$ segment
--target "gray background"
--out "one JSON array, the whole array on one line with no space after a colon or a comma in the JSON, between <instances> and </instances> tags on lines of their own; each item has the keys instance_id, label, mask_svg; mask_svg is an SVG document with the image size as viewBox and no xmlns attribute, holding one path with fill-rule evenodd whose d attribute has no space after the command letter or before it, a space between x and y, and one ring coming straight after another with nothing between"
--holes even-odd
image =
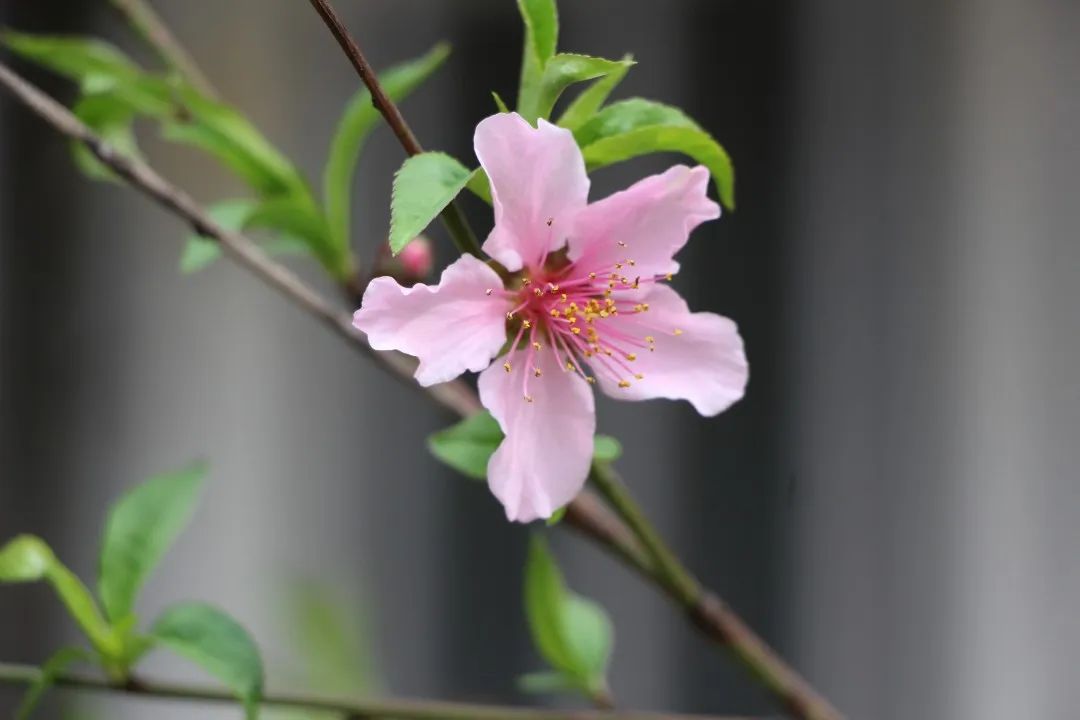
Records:
<instances>
[{"instance_id":1,"label":"gray background","mask_svg":"<svg viewBox=\"0 0 1080 720\"><path fill-rule=\"evenodd\" d=\"M676 0L563 2L563 49L613 56L632 50L640 62L619 91L680 104L725 142L739 169L740 211L696 232L679 282L694 306L735 317L747 339L753 376L747 400L716 420L702 421L687 406L602 404L600 426L626 441L625 472L634 490L688 562L853 718L1066 718L1079 706L1080 631L1072 612L1080 601L1078 480L1080 251L1077 236L1080 5L1070 0L914 2ZM238 269L223 265L186 279L176 273L182 226L127 190L85 182L71 169L65 145L3 96L0 107L0 535L39 533L84 577L93 577L96 538L108 500L148 475L206 456L214 468L195 522L144 594L145 616L178 598L212 599L246 621L266 649L271 687L289 686L296 657L280 606L290 584L329 584L368 608L380 674L393 693L520 702L512 678L538 666L520 613L520 569L527 533L506 523L486 491L443 470L419 448L427 433L449 422L346 350L341 343ZM358 82L304 0L159 0L158 5L225 94L317 179L334 121ZM472 125L490 110L489 90L513 96L521 33L511 0L339 0L340 10L379 67L413 56L443 38L456 48L448 67L404 107L424 143L468 158ZM729 660L699 639L655 593L576 538L557 534L556 548L575 588L608 606L618 629L613 688L626 707L762 713L772 708ZM76 634L44 587L0 591L0 658L35 663ZM102 33L134 49L103 1L3 0L0 21L29 31ZM386 230L389 178L402 153L383 128L364 158L357 189L356 249L366 259ZM150 142L154 164L205 202L232 195L239 187L200 156ZM202 707L88 700L99 717L211 717ZM598 196L665 165L652 160L602 172L594 184ZM200 677L181 663L154 657L151 671L186 678ZM70 99L65 83L32 72L51 91ZM0 687L0 711L13 706L17 694ZM481 205L468 205L479 228L490 221Z\"/></svg>"}]
</instances>

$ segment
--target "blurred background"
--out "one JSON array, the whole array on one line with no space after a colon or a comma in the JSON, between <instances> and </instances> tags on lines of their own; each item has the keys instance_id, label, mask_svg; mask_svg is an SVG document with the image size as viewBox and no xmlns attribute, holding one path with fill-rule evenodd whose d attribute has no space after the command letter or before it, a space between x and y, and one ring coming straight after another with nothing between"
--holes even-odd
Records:
<instances>
[{"instance_id":1,"label":"blurred background","mask_svg":"<svg viewBox=\"0 0 1080 720\"><path fill-rule=\"evenodd\" d=\"M1070 0L916 2L675 0L563 0L561 48L612 57L631 50L639 62L615 95L650 97L681 106L724 142L738 170L739 210L695 233L677 283L694 306L734 317L746 338L753 375L747 399L719 418L703 421L685 404L600 405L600 428L625 441L624 471L633 490L690 565L852 718L1066 718L1079 706L1080 384L1073 374L1080 354L1080 243L1073 214L1080 191L1080 4ZM526 531L508 524L484 487L453 475L422 450L425 435L450 423L240 269L223 263L184 278L177 271L183 226L131 191L86 181L72 168L66 144L5 96L0 100L0 539L28 531L45 537L76 572L90 579L105 508L120 492L153 474L208 457L213 469L192 528L168 557L141 602L144 616L181 597L213 600L243 620L264 646L271 688L307 688L311 642L298 627L313 603L330 603L357 625L344 636L371 660L353 673L355 688L431 697L521 702L514 676L541 667L522 616L520 590ZM155 0L222 92L316 179L337 117L359 82L304 0ZM454 44L451 61L403 107L424 144L470 159L472 127L491 110L490 90L514 96L522 32L512 0L338 0L343 17L379 67L416 56L442 38ZM727 657L703 641L656 593L579 538L555 532L555 549L573 587L607 606L616 624L613 691L625 707L767 714L774 708ZM37 663L77 634L46 587L0 590L0 659ZM2 0L0 22L29 32L102 34L149 61L103 0ZM364 155L357 185L354 247L366 261L387 231L390 178L403 154L383 128ZM239 710L68 696L52 697L43 717L237 717ZM203 202L228 197L240 186L200 155L146 138L153 164ZM656 159L602 171L593 181L598 197L668 164ZM186 680L201 677L182 663L154 657L150 672ZM67 101L70 84L19 64L30 77ZM489 211L470 198L465 204L478 229L490 226ZM0 712L9 712L19 694L0 687Z\"/></svg>"}]
</instances>

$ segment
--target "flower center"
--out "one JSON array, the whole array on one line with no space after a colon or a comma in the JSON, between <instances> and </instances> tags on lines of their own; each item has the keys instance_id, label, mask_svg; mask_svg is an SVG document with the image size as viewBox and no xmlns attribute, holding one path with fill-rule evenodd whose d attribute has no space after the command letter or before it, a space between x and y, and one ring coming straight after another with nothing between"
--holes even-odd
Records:
<instances>
[{"instance_id":1,"label":"flower center","mask_svg":"<svg viewBox=\"0 0 1080 720\"><path fill-rule=\"evenodd\" d=\"M522 391L525 400L531 403L530 382L542 377L540 353L553 352L558 365L566 371L575 372L592 385L600 375L624 390L645 377L633 367L640 353L656 351L655 335L665 331L641 320L630 324L619 319L649 312L649 304L641 301L649 284L671 279L671 274L643 277L633 271L637 263L630 258L603 266L584 257L575 262L567 262L564 256L552 259L541 268L527 268L510 279L504 292L513 305L507 314L508 332L514 338L503 366L507 373L513 370L511 358L519 348L525 352ZM682 335L681 329L668 329L669 334ZM637 335L638 330L653 333Z\"/></svg>"}]
</instances>

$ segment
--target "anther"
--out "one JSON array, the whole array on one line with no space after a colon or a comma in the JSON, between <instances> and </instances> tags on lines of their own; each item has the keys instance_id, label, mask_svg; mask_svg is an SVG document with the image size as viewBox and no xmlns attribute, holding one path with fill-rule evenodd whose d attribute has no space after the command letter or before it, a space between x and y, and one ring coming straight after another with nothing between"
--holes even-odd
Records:
<instances>
[{"instance_id":1,"label":"anther","mask_svg":"<svg viewBox=\"0 0 1080 720\"><path fill-rule=\"evenodd\" d=\"M574 366L572 362L568 360L565 364L566 370L570 371L574 370Z\"/></svg>"},{"instance_id":2,"label":"anther","mask_svg":"<svg viewBox=\"0 0 1080 720\"><path fill-rule=\"evenodd\" d=\"M627 246L625 242L621 241L618 241L617 243L619 247L625 247Z\"/></svg>"},{"instance_id":3,"label":"anther","mask_svg":"<svg viewBox=\"0 0 1080 720\"><path fill-rule=\"evenodd\" d=\"M682 335L684 331L682 329L676 328L675 328L673 332L673 335L678 336Z\"/></svg>"},{"instance_id":4,"label":"anther","mask_svg":"<svg viewBox=\"0 0 1080 720\"><path fill-rule=\"evenodd\" d=\"M636 373L634 376L639 381L644 379L644 374L640 373Z\"/></svg>"},{"instance_id":5,"label":"anther","mask_svg":"<svg viewBox=\"0 0 1080 720\"><path fill-rule=\"evenodd\" d=\"M538 351L542 348L541 344L538 342L533 342L532 344L534 349Z\"/></svg>"},{"instance_id":6,"label":"anther","mask_svg":"<svg viewBox=\"0 0 1080 720\"><path fill-rule=\"evenodd\" d=\"M597 276L595 272L590 272L587 277L591 280L595 280Z\"/></svg>"},{"instance_id":7,"label":"anther","mask_svg":"<svg viewBox=\"0 0 1080 720\"><path fill-rule=\"evenodd\" d=\"M507 362L503 365L505 372L510 373L512 368L510 362Z\"/></svg>"},{"instance_id":8,"label":"anther","mask_svg":"<svg viewBox=\"0 0 1080 720\"><path fill-rule=\"evenodd\" d=\"M524 400L528 403L533 403L533 397L529 395L524 395Z\"/></svg>"},{"instance_id":9,"label":"anther","mask_svg":"<svg viewBox=\"0 0 1080 720\"><path fill-rule=\"evenodd\" d=\"M621 380L618 384L619 389L620 388L625 389L630 387L630 382L625 380Z\"/></svg>"},{"instance_id":10,"label":"anther","mask_svg":"<svg viewBox=\"0 0 1080 720\"><path fill-rule=\"evenodd\" d=\"M493 290L489 288L485 292L486 295L488 296L492 295L493 291Z\"/></svg>"},{"instance_id":11,"label":"anther","mask_svg":"<svg viewBox=\"0 0 1080 720\"><path fill-rule=\"evenodd\" d=\"M552 226L554 219L555 218L548 218L546 222L547 226Z\"/></svg>"},{"instance_id":12,"label":"anther","mask_svg":"<svg viewBox=\"0 0 1080 720\"><path fill-rule=\"evenodd\" d=\"M634 361L637 359L637 355L634 353L628 353L625 358L629 361Z\"/></svg>"},{"instance_id":13,"label":"anther","mask_svg":"<svg viewBox=\"0 0 1080 720\"><path fill-rule=\"evenodd\" d=\"M596 382L595 378L590 376L585 378L588 383L591 384L595 384Z\"/></svg>"},{"instance_id":14,"label":"anther","mask_svg":"<svg viewBox=\"0 0 1080 720\"><path fill-rule=\"evenodd\" d=\"M580 335L581 331L580 327L575 326L571 328L571 332L575 335Z\"/></svg>"},{"instance_id":15,"label":"anther","mask_svg":"<svg viewBox=\"0 0 1080 720\"><path fill-rule=\"evenodd\" d=\"M540 368L534 368L534 377L538 378L542 376L542 372Z\"/></svg>"},{"instance_id":16,"label":"anther","mask_svg":"<svg viewBox=\"0 0 1080 720\"><path fill-rule=\"evenodd\" d=\"M523 320L523 325L524 329L531 329L532 325L531 321L527 320L525 320L524 322Z\"/></svg>"}]
</instances>

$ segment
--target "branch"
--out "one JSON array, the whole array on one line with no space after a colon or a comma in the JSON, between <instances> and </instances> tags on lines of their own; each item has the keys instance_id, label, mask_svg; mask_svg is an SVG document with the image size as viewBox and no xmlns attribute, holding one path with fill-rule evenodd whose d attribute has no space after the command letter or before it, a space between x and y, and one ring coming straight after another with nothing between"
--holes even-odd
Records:
<instances>
[{"instance_id":1,"label":"branch","mask_svg":"<svg viewBox=\"0 0 1080 720\"><path fill-rule=\"evenodd\" d=\"M323 20L371 94L373 104L382 115L410 157L424 152L423 148L396 105L385 92L378 80L376 73L347 29L338 17L329 0L309 0ZM482 251L476 236L456 202L450 202L441 214L443 222L458 248L462 252L482 257Z\"/></svg>"},{"instance_id":2,"label":"branch","mask_svg":"<svg viewBox=\"0 0 1080 720\"><path fill-rule=\"evenodd\" d=\"M178 42L165 24L146 0L110 0L115 7L168 67L188 80L201 93L212 98L218 96L213 86L184 47Z\"/></svg>"},{"instance_id":3,"label":"branch","mask_svg":"<svg viewBox=\"0 0 1080 720\"><path fill-rule=\"evenodd\" d=\"M352 347L370 357L409 387L423 391L412 379L416 363L402 355L379 353L372 350L364 335L354 328L348 315L337 310L287 268L270 259L255 243L243 235L221 227L187 194L169 183L143 161L117 152L64 107L37 89L0 62L0 83L28 108L62 134L85 145L96 157L135 188L187 222L199 234L217 241L225 253L256 276L330 329ZM459 415L470 415L480 408L475 395L465 383L457 381L430 388L425 391L442 406Z\"/></svg>"},{"instance_id":4,"label":"branch","mask_svg":"<svg viewBox=\"0 0 1080 720\"><path fill-rule=\"evenodd\" d=\"M635 712L567 711L406 699L365 700L361 701L331 699L301 695L269 694L261 698L261 706L331 712L357 719L398 718L402 720L740 720L735 718ZM200 686L139 681L118 685L101 678L69 674L63 674L55 678L55 686L99 692L166 699L235 704L238 700L226 691ZM32 666L0 663L0 684L30 686L40 679L42 671Z\"/></svg>"},{"instance_id":5,"label":"branch","mask_svg":"<svg viewBox=\"0 0 1080 720\"><path fill-rule=\"evenodd\" d=\"M653 568L648 574L651 579L660 583L668 594L683 607L690 618L706 635L730 649L735 656L795 717L811 720L836 720L842 716L781 658L720 598L704 589L667 546L648 520L615 471L607 464L595 463L591 475L592 481L630 527L645 549Z\"/></svg>"},{"instance_id":6,"label":"branch","mask_svg":"<svg viewBox=\"0 0 1080 720\"><path fill-rule=\"evenodd\" d=\"M423 389L412 380L416 362L397 354L373 352L364 335L353 328L349 316L334 309L327 301L303 283L294 273L270 259L264 252L242 234L226 230L214 222L187 194L171 185L143 161L119 154L68 111L0 63L0 85L8 89L18 100L62 134L85 145L98 158L132 186L190 224L199 233L220 243L226 254L332 330L352 347L362 352L410 388L427 394L439 405L465 418L481 409L476 393L465 383L458 381ZM642 533L643 516L638 510L627 513L629 496L612 498L634 527L635 535L590 492L585 490L569 506L565 521L600 544L678 602L698 626L712 639L731 648L735 656L797 717L809 720L836 720L843 716L830 706L722 601L702 588L670 553L657 553L660 541L656 533ZM612 493L610 484L599 486Z\"/></svg>"}]
</instances>

